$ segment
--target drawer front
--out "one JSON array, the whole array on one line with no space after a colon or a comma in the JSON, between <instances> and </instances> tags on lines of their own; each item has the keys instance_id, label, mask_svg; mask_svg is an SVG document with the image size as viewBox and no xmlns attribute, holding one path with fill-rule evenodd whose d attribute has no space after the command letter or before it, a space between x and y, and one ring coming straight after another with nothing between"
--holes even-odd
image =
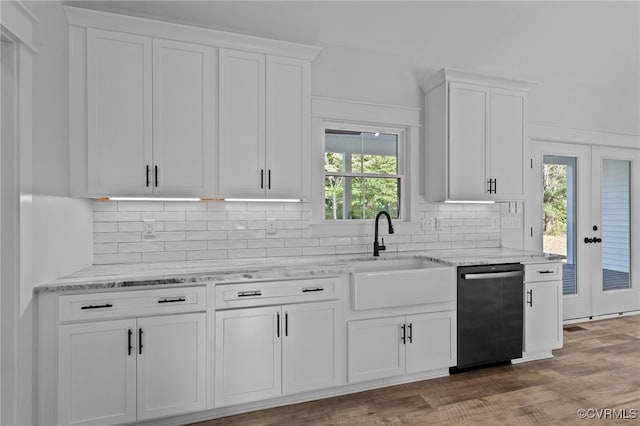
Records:
<instances>
[{"instance_id":1,"label":"drawer front","mask_svg":"<svg viewBox=\"0 0 640 426\"><path fill-rule=\"evenodd\" d=\"M556 281L562 279L562 263L545 263L543 264L539 264L525 265L525 282L550 281Z\"/></svg>"},{"instance_id":2,"label":"drawer front","mask_svg":"<svg viewBox=\"0 0 640 426\"><path fill-rule=\"evenodd\" d=\"M60 322L73 321L82 321L94 319L102 319L151 315L202 311L206 310L206 286L193 287L124 291L118 291L60 296L58 300Z\"/></svg>"},{"instance_id":3,"label":"drawer front","mask_svg":"<svg viewBox=\"0 0 640 426\"><path fill-rule=\"evenodd\" d=\"M217 284L215 290L216 309L223 309L271 305L289 303L330 300L334 300L339 298L337 291L337 278L325 278L321 279L313 279L282 281L248 283L228 284Z\"/></svg>"}]
</instances>

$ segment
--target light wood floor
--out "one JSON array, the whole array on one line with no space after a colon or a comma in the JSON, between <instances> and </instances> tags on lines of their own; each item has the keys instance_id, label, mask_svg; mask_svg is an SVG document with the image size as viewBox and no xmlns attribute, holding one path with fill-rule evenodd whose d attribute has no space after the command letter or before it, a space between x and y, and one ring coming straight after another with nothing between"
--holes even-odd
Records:
<instances>
[{"instance_id":1,"label":"light wood floor","mask_svg":"<svg viewBox=\"0 0 640 426\"><path fill-rule=\"evenodd\" d=\"M196 426L315 425L569 425L574 424L591 425L640 424L640 315L566 326L564 333L564 348L555 352L555 358L516 365L509 365L473 371L442 378L243 414L200 423ZM626 409L629 418L635 409L639 417L635 420L597 419L579 419L576 412L580 409Z\"/></svg>"}]
</instances>

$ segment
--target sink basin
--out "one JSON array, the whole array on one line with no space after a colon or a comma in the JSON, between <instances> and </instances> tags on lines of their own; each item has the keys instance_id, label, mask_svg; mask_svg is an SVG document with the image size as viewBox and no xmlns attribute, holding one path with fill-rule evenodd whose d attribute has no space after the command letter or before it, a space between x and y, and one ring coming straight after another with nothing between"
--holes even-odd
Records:
<instances>
[{"instance_id":1,"label":"sink basin","mask_svg":"<svg viewBox=\"0 0 640 426\"><path fill-rule=\"evenodd\" d=\"M440 263L418 258L398 259L383 259L362 260L356 263L354 268L356 274L361 273L378 272L397 271L421 269L444 267L444 265Z\"/></svg>"},{"instance_id":2,"label":"sink basin","mask_svg":"<svg viewBox=\"0 0 640 426\"><path fill-rule=\"evenodd\" d=\"M427 260L415 258L408 259L381 259L361 261L355 264L352 285L352 309L357 310L363 310L427 304L446 304L451 308L455 307L455 287L456 279L454 267Z\"/></svg>"}]
</instances>

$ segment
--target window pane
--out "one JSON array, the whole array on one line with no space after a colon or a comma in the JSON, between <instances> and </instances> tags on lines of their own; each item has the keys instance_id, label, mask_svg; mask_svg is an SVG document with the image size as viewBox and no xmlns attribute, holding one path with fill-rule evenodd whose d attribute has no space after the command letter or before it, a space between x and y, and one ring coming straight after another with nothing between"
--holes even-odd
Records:
<instances>
[{"instance_id":1,"label":"window pane","mask_svg":"<svg viewBox=\"0 0 640 426\"><path fill-rule=\"evenodd\" d=\"M392 134L374 133L363 133L363 147L362 168L364 173L381 174L398 174L397 159L398 152L397 135Z\"/></svg>"},{"instance_id":2,"label":"window pane","mask_svg":"<svg viewBox=\"0 0 640 426\"><path fill-rule=\"evenodd\" d=\"M346 219L365 219L363 210L364 204L364 179L360 177L354 177L352 178L345 178L347 181L347 188L350 193L350 197L345 197L346 199L346 205L349 206L349 198L351 201L350 205L352 210L346 212Z\"/></svg>"},{"instance_id":3,"label":"window pane","mask_svg":"<svg viewBox=\"0 0 640 426\"><path fill-rule=\"evenodd\" d=\"M631 287L630 274L631 231L630 212L630 187L631 165L630 161L605 159L603 162L602 179L602 243L603 291L626 289Z\"/></svg>"},{"instance_id":4,"label":"window pane","mask_svg":"<svg viewBox=\"0 0 640 426\"><path fill-rule=\"evenodd\" d=\"M543 252L548 253L559 254L567 257L563 264L563 295L578 294L576 260L576 170L577 158L571 157L544 155L543 184L544 193L543 208Z\"/></svg>"},{"instance_id":5,"label":"window pane","mask_svg":"<svg viewBox=\"0 0 640 426\"><path fill-rule=\"evenodd\" d=\"M362 148L361 133L357 132L327 129L325 133L325 171L330 172L348 172L361 173L361 166L352 167L352 159L354 154L360 154Z\"/></svg>"},{"instance_id":6,"label":"window pane","mask_svg":"<svg viewBox=\"0 0 640 426\"><path fill-rule=\"evenodd\" d=\"M325 152L325 164L324 168L325 172L344 172L344 154L336 152Z\"/></svg>"},{"instance_id":7,"label":"window pane","mask_svg":"<svg viewBox=\"0 0 640 426\"><path fill-rule=\"evenodd\" d=\"M365 178L364 193L364 214L366 219L373 219L380 211L384 210L388 212L392 218L399 218L400 184L400 179L396 178Z\"/></svg>"},{"instance_id":8,"label":"window pane","mask_svg":"<svg viewBox=\"0 0 640 426\"><path fill-rule=\"evenodd\" d=\"M325 219L331 220L344 219L344 177L328 176L325 179Z\"/></svg>"}]
</instances>

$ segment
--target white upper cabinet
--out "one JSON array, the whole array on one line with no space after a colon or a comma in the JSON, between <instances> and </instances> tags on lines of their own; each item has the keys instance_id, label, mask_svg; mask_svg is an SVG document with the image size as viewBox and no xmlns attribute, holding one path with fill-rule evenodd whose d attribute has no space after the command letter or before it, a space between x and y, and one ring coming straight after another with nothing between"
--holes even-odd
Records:
<instances>
[{"instance_id":1,"label":"white upper cabinet","mask_svg":"<svg viewBox=\"0 0 640 426\"><path fill-rule=\"evenodd\" d=\"M221 197L286 198L302 198L308 196L310 127L310 61L224 49L220 49L219 64L220 85L219 192Z\"/></svg>"},{"instance_id":2,"label":"white upper cabinet","mask_svg":"<svg viewBox=\"0 0 640 426\"><path fill-rule=\"evenodd\" d=\"M88 166L88 193L94 195L196 195L205 196L212 193L213 175L210 165L213 161L212 117L212 72L210 47L90 28L87 32Z\"/></svg>"},{"instance_id":3,"label":"white upper cabinet","mask_svg":"<svg viewBox=\"0 0 640 426\"><path fill-rule=\"evenodd\" d=\"M154 190L163 194L203 196L212 193L213 175L213 134L212 83L213 78L212 63L212 51L210 47L160 39L153 39L153 138ZM156 178L155 170L156 166L158 171Z\"/></svg>"},{"instance_id":4,"label":"white upper cabinet","mask_svg":"<svg viewBox=\"0 0 640 426\"><path fill-rule=\"evenodd\" d=\"M87 29L87 38L88 178L89 192L96 195L119 194L146 194L152 192L152 187L148 185L146 176L152 171L146 169L152 165L152 40L148 37L101 30Z\"/></svg>"},{"instance_id":5,"label":"white upper cabinet","mask_svg":"<svg viewBox=\"0 0 640 426\"><path fill-rule=\"evenodd\" d=\"M75 197L128 196L157 196L281 198L308 198L310 178L310 65L321 49L316 47L96 11L64 5L69 24L70 126L70 192Z\"/></svg>"},{"instance_id":6,"label":"white upper cabinet","mask_svg":"<svg viewBox=\"0 0 640 426\"><path fill-rule=\"evenodd\" d=\"M457 200L462 201L517 200L523 198L523 156L527 123L527 91L532 87L532 83L449 70L443 70L424 85L425 94L426 196L428 201L438 201Z\"/></svg>"},{"instance_id":7,"label":"white upper cabinet","mask_svg":"<svg viewBox=\"0 0 640 426\"><path fill-rule=\"evenodd\" d=\"M219 49L220 107L219 177L220 195L225 196L250 197L264 197L265 191L265 55L224 49Z\"/></svg>"}]
</instances>

